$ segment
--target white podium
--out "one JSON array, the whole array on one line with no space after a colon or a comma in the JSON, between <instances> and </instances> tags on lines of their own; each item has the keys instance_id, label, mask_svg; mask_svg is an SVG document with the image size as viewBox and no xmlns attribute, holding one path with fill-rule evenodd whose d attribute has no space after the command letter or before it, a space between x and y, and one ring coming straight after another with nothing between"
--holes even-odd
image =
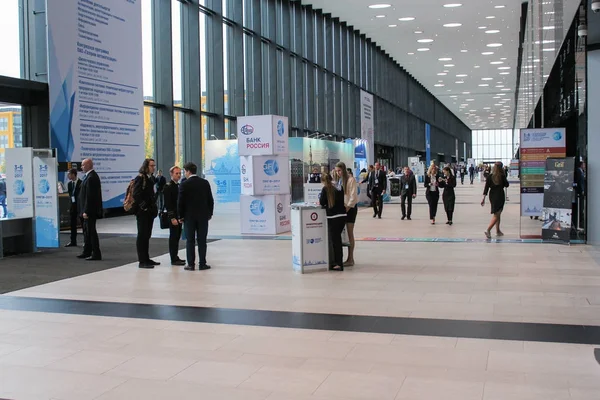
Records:
<instances>
[{"instance_id":1,"label":"white podium","mask_svg":"<svg viewBox=\"0 0 600 400\"><path fill-rule=\"evenodd\" d=\"M291 205L292 235L292 262L294 271L300 273L328 270L329 266L329 255L328 234L327 219L325 210L318 206L302 203L296 203Z\"/></svg>"}]
</instances>

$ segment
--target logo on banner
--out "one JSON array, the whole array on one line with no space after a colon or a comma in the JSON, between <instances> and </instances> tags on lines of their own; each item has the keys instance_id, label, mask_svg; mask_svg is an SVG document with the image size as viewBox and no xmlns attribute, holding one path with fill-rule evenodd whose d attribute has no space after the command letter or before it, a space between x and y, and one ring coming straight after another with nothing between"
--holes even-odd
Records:
<instances>
[{"instance_id":1,"label":"logo on banner","mask_svg":"<svg viewBox=\"0 0 600 400\"><path fill-rule=\"evenodd\" d=\"M526 142L531 140L531 133L525 132L524 135L524 141Z\"/></svg>"},{"instance_id":2,"label":"logo on banner","mask_svg":"<svg viewBox=\"0 0 600 400\"><path fill-rule=\"evenodd\" d=\"M554 163L555 168L564 168L565 166L565 162L563 161L559 161L561 162L555 162L555 165Z\"/></svg>"},{"instance_id":3,"label":"logo on banner","mask_svg":"<svg viewBox=\"0 0 600 400\"><path fill-rule=\"evenodd\" d=\"M251 213L257 216L258 216L262 215L265 211L264 203L260 200L254 200L250 205L250 209Z\"/></svg>"},{"instance_id":4,"label":"logo on banner","mask_svg":"<svg viewBox=\"0 0 600 400\"><path fill-rule=\"evenodd\" d=\"M240 130L242 134L247 136L253 134L254 132L254 127L248 124L243 126L242 126Z\"/></svg>"},{"instance_id":5,"label":"logo on banner","mask_svg":"<svg viewBox=\"0 0 600 400\"><path fill-rule=\"evenodd\" d=\"M277 207L277 211L280 215L283 211L283 205L282 203L278 203Z\"/></svg>"},{"instance_id":6,"label":"logo on banner","mask_svg":"<svg viewBox=\"0 0 600 400\"><path fill-rule=\"evenodd\" d=\"M318 214L315 212L313 212L310 217L313 222L318 220Z\"/></svg>"},{"instance_id":7,"label":"logo on banner","mask_svg":"<svg viewBox=\"0 0 600 400\"><path fill-rule=\"evenodd\" d=\"M245 165L242 165L241 172L244 176L246 173L247 172L246 167Z\"/></svg>"},{"instance_id":8,"label":"logo on banner","mask_svg":"<svg viewBox=\"0 0 600 400\"><path fill-rule=\"evenodd\" d=\"M554 133L553 137L555 141L560 141L562 138L562 133L558 131Z\"/></svg>"},{"instance_id":9,"label":"logo on banner","mask_svg":"<svg viewBox=\"0 0 600 400\"><path fill-rule=\"evenodd\" d=\"M283 136L285 132L285 128L284 124L282 120L279 120L277 124L277 132L280 137L282 137Z\"/></svg>"},{"instance_id":10,"label":"logo on banner","mask_svg":"<svg viewBox=\"0 0 600 400\"><path fill-rule=\"evenodd\" d=\"M15 181L13 185L13 190L16 195L20 196L24 194L25 192L25 185L23 180L19 179Z\"/></svg>"},{"instance_id":11,"label":"logo on banner","mask_svg":"<svg viewBox=\"0 0 600 400\"><path fill-rule=\"evenodd\" d=\"M278 164L276 160L267 160L264 165L263 167L265 174L269 176L273 176L277 174L279 172L279 168Z\"/></svg>"},{"instance_id":12,"label":"logo on banner","mask_svg":"<svg viewBox=\"0 0 600 400\"><path fill-rule=\"evenodd\" d=\"M317 238L313 239L308 239L306 240L306 244L319 244L323 242L323 239L321 238Z\"/></svg>"},{"instance_id":13,"label":"logo on banner","mask_svg":"<svg viewBox=\"0 0 600 400\"><path fill-rule=\"evenodd\" d=\"M14 165L14 177L17 178L22 178L23 176L23 169L24 171L23 165Z\"/></svg>"},{"instance_id":14,"label":"logo on banner","mask_svg":"<svg viewBox=\"0 0 600 400\"><path fill-rule=\"evenodd\" d=\"M47 194L50 190L50 185L47 179L42 179L38 184L38 188L39 192L43 194Z\"/></svg>"}]
</instances>

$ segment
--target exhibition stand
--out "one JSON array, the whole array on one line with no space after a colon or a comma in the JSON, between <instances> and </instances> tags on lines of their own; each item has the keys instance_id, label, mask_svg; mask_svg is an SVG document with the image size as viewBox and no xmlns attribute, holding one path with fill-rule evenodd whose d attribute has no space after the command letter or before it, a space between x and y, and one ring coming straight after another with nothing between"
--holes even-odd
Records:
<instances>
[{"instance_id":1,"label":"exhibition stand","mask_svg":"<svg viewBox=\"0 0 600 400\"><path fill-rule=\"evenodd\" d=\"M241 234L263 234L274 235L290 231L290 177L289 164L288 121L286 117L269 115L265 116L238 117L238 153L240 157L241 190L240 203Z\"/></svg>"},{"instance_id":2,"label":"exhibition stand","mask_svg":"<svg viewBox=\"0 0 600 400\"><path fill-rule=\"evenodd\" d=\"M292 259L294 272L305 273L327 270L329 266L329 250L326 211L319 206L303 203L296 203L291 205L292 233Z\"/></svg>"}]
</instances>

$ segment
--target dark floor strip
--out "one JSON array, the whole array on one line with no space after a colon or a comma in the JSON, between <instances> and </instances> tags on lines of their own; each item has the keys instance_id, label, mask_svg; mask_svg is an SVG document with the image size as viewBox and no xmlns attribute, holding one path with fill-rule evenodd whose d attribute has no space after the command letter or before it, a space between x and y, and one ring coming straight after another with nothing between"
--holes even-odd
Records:
<instances>
[{"instance_id":1,"label":"dark floor strip","mask_svg":"<svg viewBox=\"0 0 600 400\"><path fill-rule=\"evenodd\" d=\"M216 308L122 303L0 296L0 309L10 310L128 318L241 325L286 328L393 334L487 339L600 345L600 326L565 325L551 324L474 321L410 318L344 315Z\"/></svg>"}]
</instances>

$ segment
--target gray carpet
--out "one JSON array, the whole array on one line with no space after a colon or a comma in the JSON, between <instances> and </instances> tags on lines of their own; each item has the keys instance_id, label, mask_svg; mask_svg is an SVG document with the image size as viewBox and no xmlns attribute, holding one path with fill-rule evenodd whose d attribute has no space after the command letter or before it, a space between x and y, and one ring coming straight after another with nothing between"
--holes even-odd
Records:
<instances>
[{"instance_id":1,"label":"gray carpet","mask_svg":"<svg viewBox=\"0 0 600 400\"><path fill-rule=\"evenodd\" d=\"M0 294L6 293L64 279L78 276L113 268L137 261L135 246L136 237L132 236L100 235L100 243L103 257L103 261L84 261L75 257L82 252L82 248L64 248L45 250L35 254L11 256L0 260ZM155 257L168 253L168 239L151 239L150 246L150 256ZM68 235L61 235L62 246L68 242ZM180 242L180 248L185 248L185 241ZM83 243L81 235L79 241Z\"/></svg>"}]
</instances>

